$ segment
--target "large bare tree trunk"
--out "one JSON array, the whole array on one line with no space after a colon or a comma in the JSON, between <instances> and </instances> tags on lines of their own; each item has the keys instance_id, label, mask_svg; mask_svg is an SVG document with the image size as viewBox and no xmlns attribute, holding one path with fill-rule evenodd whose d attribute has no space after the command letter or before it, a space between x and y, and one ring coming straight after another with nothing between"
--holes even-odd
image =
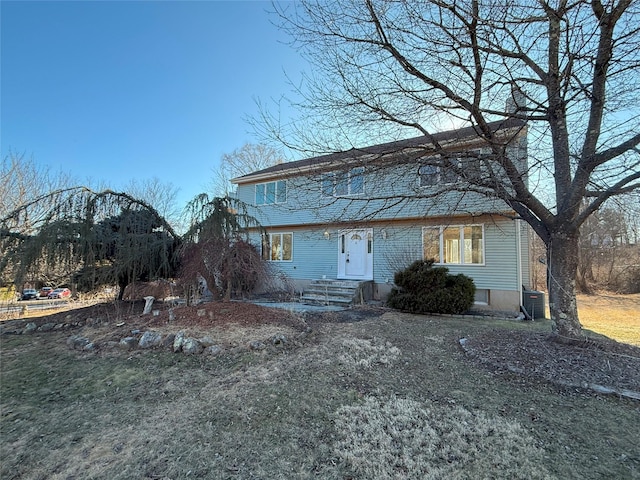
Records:
<instances>
[{"instance_id":1,"label":"large bare tree trunk","mask_svg":"<svg viewBox=\"0 0 640 480\"><path fill-rule=\"evenodd\" d=\"M581 325L578 316L576 298L576 277L579 254L578 233L559 232L551 234L547 250L549 303L551 318L555 325L554 332L563 337L578 338L583 336Z\"/></svg>"}]
</instances>

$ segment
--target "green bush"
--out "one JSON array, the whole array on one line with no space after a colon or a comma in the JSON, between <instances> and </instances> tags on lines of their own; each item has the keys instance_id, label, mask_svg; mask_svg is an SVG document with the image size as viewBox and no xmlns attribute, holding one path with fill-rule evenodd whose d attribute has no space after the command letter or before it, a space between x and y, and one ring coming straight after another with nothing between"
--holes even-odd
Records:
<instances>
[{"instance_id":1,"label":"green bush","mask_svg":"<svg viewBox=\"0 0 640 480\"><path fill-rule=\"evenodd\" d=\"M407 269L397 272L394 276L394 280L397 287L392 290L387 301L388 305L393 308L414 313L437 313L456 314L463 313L469 310L473 304L475 293L475 286L471 278L463 274L451 275L446 267L433 267L434 260L419 260L410 265Z\"/></svg>"}]
</instances>

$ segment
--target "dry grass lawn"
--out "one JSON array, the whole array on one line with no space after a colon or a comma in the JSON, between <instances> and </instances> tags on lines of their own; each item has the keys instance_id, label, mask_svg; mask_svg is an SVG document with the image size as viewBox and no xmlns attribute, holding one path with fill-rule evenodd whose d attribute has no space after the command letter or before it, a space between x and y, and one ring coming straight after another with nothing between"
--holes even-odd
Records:
<instances>
[{"instance_id":1,"label":"dry grass lawn","mask_svg":"<svg viewBox=\"0 0 640 480\"><path fill-rule=\"evenodd\" d=\"M640 346L640 294L626 295L619 295L604 294L590 296L578 295L578 307L580 319L583 327L618 341Z\"/></svg>"},{"instance_id":2,"label":"dry grass lawn","mask_svg":"<svg viewBox=\"0 0 640 480\"><path fill-rule=\"evenodd\" d=\"M216 357L177 355L167 350L133 351L105 350L92 353L70 350L64 343L73 332L93 339L106 336L105 326L0 337L0 476L3 480L142 479L321 479L325 480L454 479L640 479L640 402L575 388L565 388L509 372L484 369L465 356L457 340L493 332L550 332L550 321L528 322L420 316L388 311L345 321L330 317L298 319L312 328L294 330L291 323L271 311L272 324L233 326L235 333L212 328L209 334L235 346ZM581 313L588 328L621 339L637 340L637 295L620 300L580 298ZM253 352L246 347L248 340L263 340L281 331L289 337L286 345Z\"/></svg>"}]
</instances>

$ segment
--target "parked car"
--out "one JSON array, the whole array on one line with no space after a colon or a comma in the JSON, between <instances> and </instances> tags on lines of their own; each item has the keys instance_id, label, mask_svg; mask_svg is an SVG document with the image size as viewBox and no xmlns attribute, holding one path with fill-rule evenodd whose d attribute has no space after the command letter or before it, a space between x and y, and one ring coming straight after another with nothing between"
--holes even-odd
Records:
<instances>
[{"instance_id":1,"label":"parked car","mask_svg":"<svg viewBox=\"0 0 640 480\"><path fill-rule=\"evenodd\" d=\"M21 295L20 300L26 300L37 299L39 294L37 290L33 289L24 289Z\"/></svg>"},{"instance_id":2,"label":"parked car","mask_svg":"<svg viewBox=\"0 0 640 480\"><path fill-rule=\"evenodd\" d=\"M51 287L42 287L39 293L39 297L42 298L47 298L49 294L53 291L53 288Z\"/></svg>"},{"instance_id":3,"label":"parked car","mask_svg":"<svg viewBox=\"0 0 640 480\"><path fill-rule=\"evenodd\" d=\"M67 298L71 296L71 291L67 288L57 288L49 293L48 296L49 299L58 299Z\"/></svg>"}]
</instances>

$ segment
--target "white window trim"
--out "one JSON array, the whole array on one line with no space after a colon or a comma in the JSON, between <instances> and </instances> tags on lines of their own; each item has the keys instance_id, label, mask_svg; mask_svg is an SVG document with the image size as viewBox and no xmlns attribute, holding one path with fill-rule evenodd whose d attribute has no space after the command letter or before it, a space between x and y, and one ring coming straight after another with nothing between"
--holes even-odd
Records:
<instances>
[{"instance_id":1,"label":"white window trim","mask_svg":"<svg viewBox=\"0 0 640 480\"><path fill-rule=\"evenodd\" d=\"M285 180L273 180L275 181L257 183L254 187L254 201L256 206L270 205L279 204L283 204L287 202L288 196L288 186ZM275 184L274 199L273 203L262 202L264 203L258 203L257 195L259 186L264 186L265 190L264 195L264 199L266 200L266 185L271 184L271 183ZM282 201L278 201L278 183L283 182L285 185L285 199Z\"/></svg>"},{"instance_id":2,"label":"white window trim","mask_svg":"<svg viewBox=\"0 0 640 480\"><path fill-rule=\"evenodd\" d=\"M280 236L282 245L284 235L291 235L291 259L287 260L281 258L274 261L271 257L271 251L269 250L268 260L265 260L269 262L280 263L288 263L293 262L294 235L293 232L286 231L288 232L272 232L264 234L269 237L269 241L268 245L270 250L272 243L272 236ZM263 240L261 247L261 258L265 259L264 258L264 250L265 244ZM281 251L280 257L282 257L282 253Z\"/></svg>"},{"instance_id":3,"label":"white window trim","mask_svg":"<svg viewBox=\"0 0 640 480\"><path fill-rule=\"evenodd\" d=\"M439 229L439 256L441 260L444 259L444 250L443 233L445 228L456 228L460 229L460 250L459 254L462 261L459 263L454 263L436 262L435 265L447 266L451 265L460 266L465 266L480 267L486 265L486 247L485 224L457 224L455 225L443 225L423 226L421 238L422 242L422 252L424 252L425 245L424 242L424 234L426 229ZM482 263L464 263L464 227L482 227Z\"/></svg>"}]
</instances>

